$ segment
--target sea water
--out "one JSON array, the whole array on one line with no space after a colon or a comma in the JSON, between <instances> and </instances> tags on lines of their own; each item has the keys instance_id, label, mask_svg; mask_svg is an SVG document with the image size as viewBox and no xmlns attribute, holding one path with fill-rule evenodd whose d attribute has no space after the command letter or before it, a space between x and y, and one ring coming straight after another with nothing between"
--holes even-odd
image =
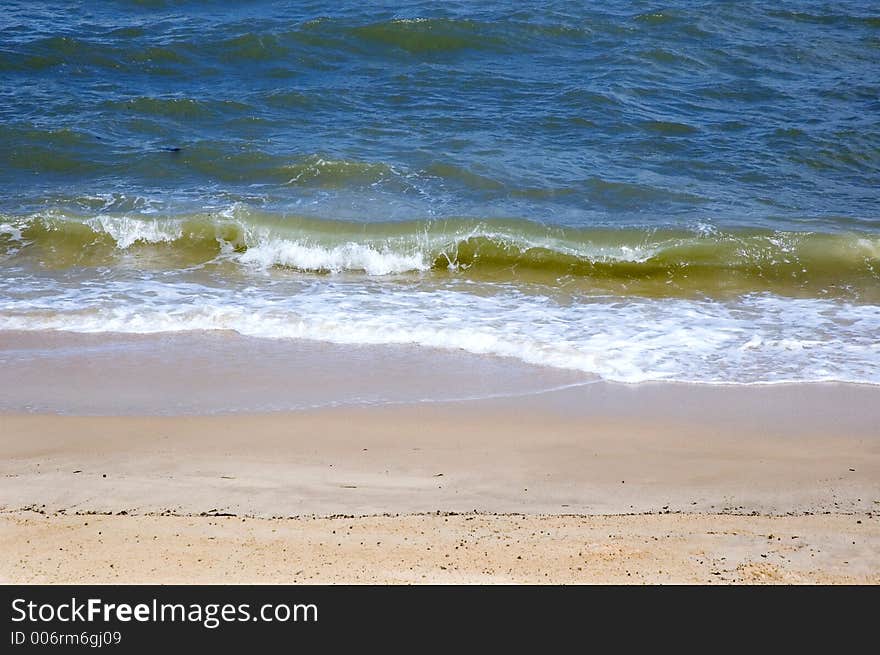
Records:
<instances>
[{"instance_id":1,"label":"sea water","mask_svg":"<svg viewBox=\"0 0 880 655\"><path fill-rule=\"evenodd\" d=\"M880 13L873 2L542 2L254 3L117 1L104 3L4 2L0 8L0 330L147 334L229 330L260 339L419 347L505 358L618 382L665 380L707 383L841 381L880 384Z\"/></svg>"}]
</instances>

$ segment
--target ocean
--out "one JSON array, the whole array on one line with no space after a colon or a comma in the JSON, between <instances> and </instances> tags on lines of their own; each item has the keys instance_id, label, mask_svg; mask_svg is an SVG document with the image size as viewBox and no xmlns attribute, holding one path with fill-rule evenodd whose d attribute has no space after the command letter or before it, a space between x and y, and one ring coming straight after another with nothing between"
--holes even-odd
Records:
<instances>
[{"instance_id":1,"label":"ocean","mask_svg":"<svg viewBox=\"0 0 880 655\"><path fill-rule=\"evenodd\" d=\"M145 2L3 2L0 8L0 334L49 331L117 335L231 331L250 338L463 352L625 383L656 381L726 384L833 381L880 384L880 7L874 2L292 2Z\"/></svg>"}]
</instances>

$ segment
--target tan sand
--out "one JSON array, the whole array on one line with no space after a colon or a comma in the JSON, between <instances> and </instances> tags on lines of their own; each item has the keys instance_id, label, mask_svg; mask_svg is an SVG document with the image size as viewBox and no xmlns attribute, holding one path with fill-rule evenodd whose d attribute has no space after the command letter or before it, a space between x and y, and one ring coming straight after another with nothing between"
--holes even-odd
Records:
<instances>
[{"instance_id":1,"label":"tan sand","mask_svg":"<svg viewBox=\"0 0 880 655\"><path fill-rule=\"evenodd\" d=\"M880 520L863 516L823 515L780 517L686 514L611 516L414 515L394 517L279 519L249 519L234 517L118 516L69 516L19 512L0 516L0 579L6 582L93 583L492 583L880 583Z\"/></svg>"},{"instance_id":2,"label":"tan sand","mask_svg":"<svg viewBox=\"0 0 880 655\"><path fill-rule=\"evenodd\" d=\"M790 513L873 511L880 496L880 430L874 432L870 416L878 410L846 389L815 389L812 395L789 397L784 389L701 391L669 386L620 391L628 395L626 404L611 395L599 410L573 405L574 393L509 400L243 416L187 417L77 417L0 415L0 509L44 506L48 510L200 513L214 510L258 516L401 513L451 511L595 514L670 511ZM843 419L819 415L827 403L842 412L858 413L866 423L846 426ZM697 395L702 410L681 416L662 414ZM757 401L776 400L762 419ZM727 421L725 412L741 417Z\"/></svg>"},{"instance_id":3,"label":"tan sand","mask_svg":"<svg viewBox=\"0 0 880 655\"><path fill-rule=\"evenodd\" d=\"M629 581L879 581L878 514L880 510L880 394L877 389L831 385L716 389L650 384L633 388L609 388L585 397L580 390L515 399L241 416L187 417L80 417L0 415L0 542L4 580L205 582L244 581L523 581L536 582ZM424 513L438 510L484 514L452 517L402 516L349 520L318 518L270 520L274 517ZM200 513L229 513L252 518L199 518ZM75 516L87 512L112 512L115 516ZM529 516L488 516L484 513L520 513ZM145 516L169 511L180 516Z\"/></svg>"}]
</instances>

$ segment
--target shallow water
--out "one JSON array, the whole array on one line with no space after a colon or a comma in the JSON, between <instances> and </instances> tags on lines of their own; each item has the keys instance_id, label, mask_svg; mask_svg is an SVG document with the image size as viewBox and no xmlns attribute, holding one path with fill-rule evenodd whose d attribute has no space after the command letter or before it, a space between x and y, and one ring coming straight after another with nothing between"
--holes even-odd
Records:
<instances>
[{"instance_id":1,"label":"shallow water","mask_svg":"<svg viewBox=\"0 0 880 655\"><path fill-rule=\"evenodd\" d=\"M664 3L453 3L251 3L235 9L213 2L11 3L0 17L0 329L141 333L228 329L259 338L305 339L348 344L407 344L507 357L620 381L768 382L831 380L880 383L880 14L873 2Z\"/></svg>"}]
</instances>

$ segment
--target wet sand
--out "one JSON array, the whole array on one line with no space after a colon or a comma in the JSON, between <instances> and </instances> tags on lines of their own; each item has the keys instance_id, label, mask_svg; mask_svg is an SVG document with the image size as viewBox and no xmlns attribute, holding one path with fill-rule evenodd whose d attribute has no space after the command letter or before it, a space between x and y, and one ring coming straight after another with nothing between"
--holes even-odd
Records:
<instances>
[{"instance_id":1,"label":"wet sand","mask_svg":"<svg viewBox=\"0 0 880 655\"><path fill-rule=\"evenodd\" d=\"M248 340L230 334L150 337L7 333L2 348L0 434L0 580L11 581L242 582L246 581L553 582L876 582L880 564L877 534L880 503L880 388L839 384L728 386L669 384L614 385L503 360L419 349L370 348Z\"/></svg>"},{"instance_id":2,"label":"wet sand","mask_svg":"<svg viewBox=\"0 0 880 655\"><path fill-rule=\"evenodd\" d=\"M444 511L609 514L668 511L789 513L873 511L880 496L880 436L871 417L874 389L845 387L707 389L669 385L606 389L606 394L587 397L578 389L521 399L323 410L243 416L177 417L65 417L45 415L0 415L0 497L4 510L38 506L47 510L195 514L212 511L259 516L401 513Z\"/></svg>"},{"instance_id":3,"label":"wet sand","mask_svg":"<svg viewBox=\"0 0 880 655\"><path fill-rule=\"evenodd\" d=\"M0 574L5 581L310 582L631 582L877 582L880 571L880 395L876 388L841 385L786 385L767 387L702 387L662 384L637 386L599 385L519 398L226 416L106 417L0 414L0 539L5 563Z\"/></svg>"}]
</instances>

